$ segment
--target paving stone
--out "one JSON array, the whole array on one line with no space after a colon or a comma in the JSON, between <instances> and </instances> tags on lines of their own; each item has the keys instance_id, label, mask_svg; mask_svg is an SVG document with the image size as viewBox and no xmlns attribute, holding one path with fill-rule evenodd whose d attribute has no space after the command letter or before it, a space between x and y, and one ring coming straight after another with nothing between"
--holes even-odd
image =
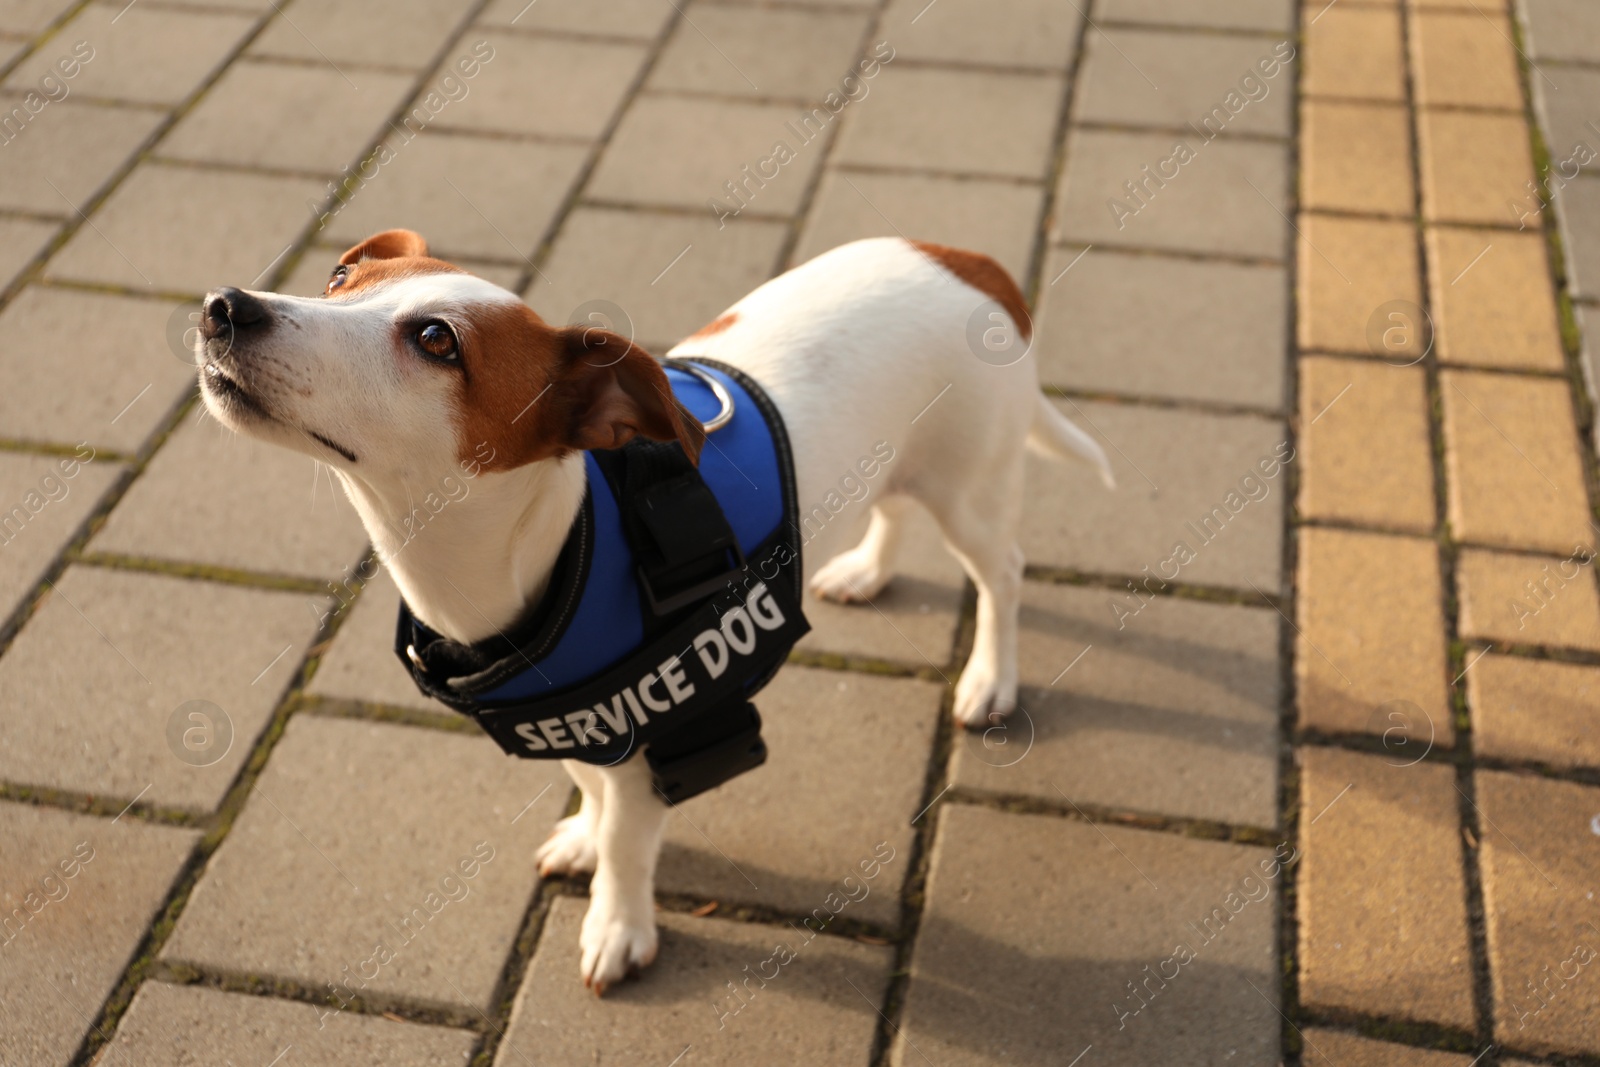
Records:
<instances>
[{"instance_id":1,"label":"paving stone","mask_svg":"<svg viewBox=\"0 0 1600 1067\"><path fill-rule=\"evenodd\" d=\"M1545 1053L1591 1055L1600 1050L1600 984L1583 971L1600 954L1600 932L1595 923L1595 891L1600 885L1600 852L1594 845L1596 813L1600 813L1600 788L1496 771L1475 773L1477 807L1481 813L1483 887L1496 1029L1519 1048Z\"/></svg>"},{"instance_id":2,"label":"paving stone","mask_svg":"<svg viewBox=\"0 0 1600 1067\"><path fill-rule=\"evenodd\" d=\"M1046 0L952 0L930 8L914 0L890 0L875 35L892 43L895 58L962 63L985 63L999 66L1065 69L1070 63L1082 23L1081 13Z\"/></svg>"},{"instance_id":3,"label":"paving stone","mask_svg":"<svg viewBox=\"0 0 1600 1067\"><path fill-rule=\"evenodd\" d=\"M922 792L945 687L927 682L821 670L789 665L756 697L769 754L765 766L675 809L668 820L657 876L657 890L711 900L752 902L790 914L810 914L862 860L878 855L884 866L868 895L849 906L849 918L893 928L900 922L900 889L909 871L914 830L910 822L923 805ZM850 738L874 737L872 745L850 742Z\"/></svg>"},{"instance_id":4,"label":"paving stone","mask_svg":"<svg viewBox=\"0 0 1600 1067\"><path fill-rule=\"evenodd\" d=\"M1287 331L1287 282L1284 269L1094 250L1073 266L1080 249L1056 248L1047 257L1036 325L1035 351L1042 381L1085 391L1248 405L1271 411L1284 407L1284 337Z\"/></svg>"},{"instance_id":5,"label":"paving stone","mask_svg":"<svg viewBox=\"0 0 1600 1067\"><path fill-rule=\"evenodd\" d=\"M462 20L468 9L449 0L349 0L340 4L307 6L276 18L250 48L251 52L323 62L335 67L339 62L364 63L420 69L428 66L443 42ZM353 74L349 75L359 86L361 78Z\"/></svg>"},{"instance_id":6,"label":"paving stone","mask_svg":"<svg viewBox=\"0 0 1600 1067\"><path fill-rule=\"evenodd\" d=\"M342 489L310 459L281 447L233 433L203 414L188 419L168 440L89 545L89 550L285 575L337 577L364 552L367 534Z\"/></svg>"},{"instance_id":7,"label":"paving stone","mask_svg":"<svg viewBox=\"0 0 1600 1067\"><path fill-rule=\"evenodd\" d=\"M1485 545L1569 553L1577 546L1595 544L1569 388L1565 380L1450 370L1441 376L1451 521L1455 535L1464 541Z\"/></svg>"},{"instance_id":8,"label":"paving stone","mask_svg":"<svg viewBox=\"0 0 1600 1067\"><path fill-rule=\"evenodd\" d=\"M401 594L387 571L380 568L360 591L349 618L342 623L332 645L319 664L307 691L312 694L342 700L454 714L445 706L422 695L393 652L395 621ZM343 586L337 595L341 603L351 597L349 586Z\"/></svg>"},{"instance_id":9,"label":"paving stone","mask_svg":"<svg viewBox=\"0 0 1600 1067\"><path fill-rule=\"evenodd\" d=\"M1408 222L1303 214L1299 221L1298 255L1300 272L1298 335L1301 348L1378 354L1400 364L1413 362L1424 354L1419 344L1423 335L1412 321L1421 298L1415 226ZM1386 332L1387 324L1396 324L1405 332L1392 338ZM1384 350L1391 340L1400 344L1397 350Z\"/></svg>"},{"instance_id":10,"label":"paving stone","mask_svg":"<svg viewBox=\"0 0 1600 1067\"><path fill-rule=\"evenodd\" d=\"M627 110L585 192L589 198L707 210L714 219L719 202L735 214L747 208L759 214L790 214L797 209L826 142L818 138L817 123L802 129L798 112L790 105L643 95ZM793 155L784 165L774 146L783 143ZM743 190L738 196L726 187L730 182Z\"/></svg>"},{"instance_id":11,"label":"paving stone","mask_svg":"<svg viewBox=\"0 0 1600 1067\"><path fill-rule=\"evenodd\" d=\"M710 214L687 216L598 208L579 208L566 220L549 257L530 290L529 301L548 321L569 322L581 306L595 300L609 300L621 308L632 324L631 336L658 353L707 323L772 275L787 228L778 222L731 219L720 231Z\"/></svg>"},{"instance_id":12,"label":"paving stone","mask_svg":"<svg viewBox=\"0 0 1600 1067\"><path fill-rule=\"evenodd\" d=\"M1531 78L1535 102L1554 164L1566 163L1565 169L1551 175L1551 185L1556 185L1563 179L1570 180L1580 168L1587 173L1593 173L1595 160L1583 163L1584 153L1573 159L1573 149L1581 143L1593 151L1600 149L1600 135L1594 127L1598 117L1592 112L1590 102L1600 96L1600 71L1588 68L1545 64L1534 69Z\"/></svg>"},{"instance_id":13,"label":"paving stone","mask_svg":"<svg viewBox=\"0 0 1600 1067\"><path fill-rule=\"evenodd\" d=\"M284 252L287 244L313 219L305 207L307 200L321 201L324 191L314 179L278 177L147 163L135 170L52 260L47 271L50 277L198 295L224 283L247 287Z\"/></svg>"},{"instance_id":14,"label":"paving stone","mask_svg":"<svg viewBox=\"0 0 1600 1067\"><path fill-rule=\"evenodd\" d=\"M72 445L85 441L100 449L134 453L194 382L194 368L173 356L167 341L167 325L173 310L172 304L101 293L36 287L25 288L0 316L0 331L9 341L0 351L0 375L9 385L0 395L0 437Z\"/></svg>"},{"instance_id":15,"label":"paving stone","mask_svg":"<svg viewBox=\"0 0 1600 1067\"><path fill-rule=\"evenodd\" d=\"M238 819L202 876L163 952L163 958L227 973L285 977L322 990L337 981L344 996L356 991L372 1004L399 997L443 1007L489 1009L494 988L538 881L531 854L567 805L566 776L554 762L510 760L490 740L413 727L299 715L292 719ZM369 964L377 973L363 984L360 974Z\"/></svg>"},{"instance_id":16,"label":"paving stone","mask_svg":"<svg viewBox=\"0 0 1600 1067\"><path fill-rule=\"evenodd\" d=\"M61 578L0 663L0 779L103 796L133 798L142 794L142 802L208 813L221 801L315 635L317 620L301 596L91 567L74 567ZM194 700L210 706L179 710ZM172 743L191 746L181 756Z\"/></svg>"},{"instance_id":17,"label":"paving stone","mask_svg":"<svg viewBox=\"0 0 1600 1067\"><path fill-rule=\"evenodd\" d=\"M42 250L53 240L60 228L59 224L28 219L0 217L0 291L10 285Z\"/></svg>"},{"instance_id":18,"label":"paving stone","mask_svg":"<svg viewBox=\"0 0 1600 1067\"><path fill-rule=\"evenodd\" d=\"M436 121L443 128L586 138L596 138L607 126L645 58L647 50L641 45L519 36L501 32L485 35L495 57L482 67L474 79L457 79L469 93L443 110Z\"/></svg>"},{"instance_id":19,"label":"paving stone","mask_svg":"<svg viewBox=\"0 0 1600 1067\"><path fill-rule=\"evenodd\" d=\"M952 778L959 787L1034 797L1058 806L1064 799L1114 809L1262 827L1276 825L1279 694L1279 616L1271 609L1207 603L1108 589L1030 584L1024 585L1020 643L1021 707L1000 730L955 733Z\"/></svg>"},{"instance_id":20,"label":"paving stone","mask_svg":"<svg viewBox=\"0 0 1600 1067\"><path fill-rule=\"evenodd\" d=\"M1276 1010L1275 883L1282 867L1269 849L947 803L940 809L921 927L911 961L906 1004L889 1060L898 1067L929 1061L944 1067L1065 1062L1092 1043L1094 1061L1116 1067L1174 1062L1223 1062L1266 1066L1278 1063L1280 1020Z\"/></svg>"},{"instance_id":21,"label":"paving stone","mask_svg":"<svg viewBox=\"0 0 1600 1067\"><path fill-rule=\"evenodd\" d=\"M314 245L308 248L289 275L274 291L290 295L309 297L319 297L325 294L327 281L345 247ZM452 256L449 261L465 270L513 292L517 291L517 283L526 266L513 266Z\"/></svg>"},{"instance_id":22,"label":"paving stone","mask_svg":"<svg viewBox=\"0 0 1600 1067\"><path fill-rule=\"evenodd\" d=\"M1303 203L1306 209L1412 216L1415 210L1415 192L1412 174L1409 117L1404 106L1312 99L1302 105L1301 148Z\"/></svg>"},{"instance_id":23,"label":"paving stone","mask_svg":"<svg viewBox=\"0 0 1600 1067\"><path fill-rule=\"evenodd\" d=\"M1301 844L1304 854L1297 884L1301 1003L1312 1010L1364 1013L1471 1030L1474 1024L1473 994L1454 767L1438 762L1413 763L1411 754L1370 755L1329 748L1303 747L1298 750L1301 780Z\"/></svg>"},{"instance_id":24,"label":"paving stone","mask_svg":"<svg viewBox=\"0 0 1600 1067\"><path fill-rule=\"evenodd\" d=\"M59 73L56 61L74 58L77 43L86 41L93 54L69 83L73 94L132 102L175 105L188 97L225 59L256 22L255 17L223 12L184 11L98 2L87 5L49 41L12 72L4 81L6 89L28 89L47 73Z\"/></svg>"},{"instance_id":25,"label":"paving stone","mask_svg":"<svg viewBox=\"0 0 1600 1067\"><path fill-rule=\"evenodd\" d=\"M1556 302L1548 264L1548 254L1543 232L1493 234L1432 226L1427 233L1439 359L1445 362L1506 369L1565 370L1565 358L1555 310Z\"/></svg>"},{"instance_id":26,"label":"paving stone","mask_svg":"<svg viewBox=\"0 0 1600 1067\"><path fill-rule=\"evenodd\" d=\"M674 5L668 0L614 0L602 6L593 4L586 0L542 0L532 5L525 0L493 0L480 18L481 23L500 26L511 26L528 31L561 31L589 34L602 34L648 40L656 37L675 14Z\"/></svg>"},{"instance_id":27,"label":"paving stone","mask_svg":"<svg viewBox=\"0 0 1600 1067\"><path fill-rule=\"evenodd\" d=\"M1424 9L1413 16L1411 36L1417 101L1418 107L1469 106L1521 111L1523 103L1517 58L1508 20L1470 9L1457 11Z\"/></svg>"},{"instance_id":28,"label":"paving stone","mask_svg":"<svg viewBox=\"0 0 1600 1067\"><path fill-rule=\"evenodd\" d=\"M1426 535L1436 526L1432 448L1426 378L1422 367L1396 367L1369 360L1311 357L1300 360L1300 446L1303 450L1298 507L1303 518L1388 528Z\"/></svg>"},{"instance_id":29,"label":"paving stone","mask_svg":"<svg viewBox=\"0 0 1600 1067\"><path fill-rule=\"evenodd\" d=\"M1287 227L1283 214L1287 185L1287 151L1277 144L1232 140L1202 141L1199 137L1077 129L1069 137L1067 166L1060 192L1056 237L1067 241L1187 252L1222 253L1276 260L1284 258ZM1194 154L1187 163L1176 163L1180 144ZM1130 181L1142 187L1139 199L1133 199L1125 187ZM1176 177L1161 178L1162 169Z\"/></svg>"},{"instance_id":30,"label":"paving stone","mask_svg":"<svg viewBox=\"0 0 1600 1067\"><path fill-rule=\"evenodd\" d=\"M1419 152L1424 214L1427 221L1500 225L1518 221L1517 205L1528 199L1528 184L1534 180L1526 123L1521 116L1448 111L1424 111L1419 113Z\"/></svg>"},{"instance_id":31,"label":"paving stone","mask_svg":"<svg viewBox=\"0 0 1600 1067\"><path fill-rule=\"evenodd\" d=\"M785 1061L807 1064L855 1064L869 1061L877 1025L875 1008L888 981L892 951L833 936L819 936L810 941L794 925L772 926L659 912L660 948L656 961L639 979L611 987L601 1001L578 983L578 936L587 901L564 896L554 899L526 980L517 996L496 1063L508 1067L537 1063L666 1063L693 1047L688 1063L732 1065Z\"/></svg>"},{"instance_id":32,"label":"paving stone","mask_svg":"<svg viewBox=\"0 0 1600 1067\"><path fill-rule=\"evenodd\" d=\"M1103 21L1193 26L1222 29L1275 31L1286 32L1291 31L1293 20L1293 3L1286 0L1201 0L1106 0L1097 7L1097 13Z\"/></svg>"},{"instance_id":33,"label":"paving stone","mask_svg":"<svg viewBox=\"0 0 1600 1067\"><path fill-rule=\"evenodd\" d=\"M845 126L835 158L840 163L1044 179L1050 167L1050 151L1064 93L1060 76L890 66L873 83L873 97L844 112Z\"/></svg>"},{"instance_id":34,"label":"paving stone","mask_svg":"<svg viewBox=\"0 0 1600 1067\"><path fill-rule=\"evenodd\" d=\"M1302 9L1305 14L1302 92L1308 97L1345 97L1402 103L1406 101L1405 63L1400 14L1397 7L1356 7L1349 4L1323 5L1322 0L1310 0Z\"/></svg>"},{"instance_id":35,"label":"paving stone","mask_svg":"<svg viewBox=\"0 0 1600 1067\"><path fill-rule=\"evenodd\" d=\"M847 242L867 237L907 235L915 239L983 252L995 258L1021 284L1029 272L1044 191L1041 186L1008 181L946 176L829 170L824 174L792 261L797 264Z\"/></svg>"},{"instance_id":36,"label":"paving stone","mask_svg":"<svg viewBox=\"0 0 1600 1067\"><path fill-rule=\"evenodd\" d=\"M1475 652L1467 675L1468 691L1473 714L1474 748L1477 754L1511 760L1528 760L1559 767L1600 767L1600 738L1593 729L1593 709L1600 705L1600 669L1558 661L1488 654L1477 660Z\"/></svg>"},{"instance_id":37,"label":"paving stone","mask_svg":"<svg viewBox=\"0 0 1600 1067\"><path fill-rule=\"evenodd\" d=\"M1153 29L1128 28L1091 33L1088 38L1075 121L1184 129L1186 125L1204 136L1245 132L1283 136L1290 132L1293 71L1285 68L1274 54L1270 42L1260 39Z\"/></svg>"},{"instance_id":38,"label":"paving stone","mask_svg":"<svg viewBox=\"0 0 1600 1067\"><path fill-rule=\"evenodd\" d=\"M7 843L6 871L0 889L0 1059L33 1067L66 1067L104 1001L116 985L200 834L195 831L128 820L112 820L10 802L0 805L0 835Z\"/></svg>"},{"instance_id":39,"label":"paving stone","mask_svg":"<svg viewBox=\"0 0 1600 1067\"><path fill-rule=\"evenodd\" d=\"M408 141L398 135L387 147L394 157L356 190L352 198L323 230L324 241L349 246L404 219L408 227L424 234L435 256L481 256L511 260L527 256L537 247L569 193L586 158L587 149L575 145L535 143L453 135L423 133Z\"/></svg>"},{"instance_id":40,"label":"paving stone","mask_svg":"<svg viewBox=\"0 0 1600 1067\"><path fill-rule=\"evenodd\" d=\"M0 561L0 618L9 617L44 574L51 563L122 471L120 466L102 459L86 464L75 457L32 455L0 452ZM90 448L79 454L87 459L95 454Z\"/></svg>"},{"instance_id":41,"label":"paving stone","mask_svg":"<svg viewBox=\"0 0 1600 1067\"><path fill-rule=\"evenodd\" d=\"M1181 567L1179 581L1273 592L1280 588L1283 487L1280 454L1292 458L1282 424L1258 417L1203 414L1163 408L1064 400L1056 402L1063 413L1105 445L1118 481L1117 490L1105 491L1089 467L1029 459L1028 506L1023 519L1022 544L1029 562L1101 573L1137 575L1175 558ZM1188 546L1187 553L1175 551L1179 542Z\"/></svg>"},{"instance_id":42,"label":"paving stone","mask_svg":"<svg viewBox=\"0 0 1600 1067\"><path fill-rule=\"evenodd\" d=\"M1531 53L1538 60L1555 59L1592 60L1600 56L1600 12L1583 0L1528 0L1524 7Z\"/></svg>"},{"instance_id":43,"label":"paving stone","mask_svg":"<svg viewBox=\"0 0 1600 1067\"><path fill-rule=\"evenodd\" d=\"M1335 1063L1342 1067L1471 1067L1471 1057L1464 1055L1389 1043L1346 1032L1307 1027L1299 1032L1304 1042L1303 1056L1320 1062Z\"/></svg>"},{"instance_id":44,"label":"paving stone","mask_svg":"<svg viewBox=\"0 0 1600 1067\"><path fill-rule=\"evenodd\" d=\"M1461 600L1460 631L1463 638L1505 642L1520 645L1540 645L1600 651L1600 604L1587 555L1544 557L1471 549L1461 552L1457 574ZM1574 566L1581 572L1573 577Z\"/></svg>"},{"instance_id":45,"label":"paving stone","mask_svg":"<svg viewBox=\"0 0 1600 1067\"><path fill-rule=\"evenodd\" d=\"M382 131L389 116L411 92L413 78L364 70L355 86L331 67L244 61L234 64L159 146L161 157L336 174Z\"/></svg>"},{"instance_id":46,"label":"paving stone","mask_svg":"<svg viewBox=\"0 0 1600 1067\"><path fill-rule=\"evenodd\" d=\"M811 104L822 102L829 92L853 93L870 93L872 80L856 68L857 56L868 23L865 12L792 11L697 4L690 21L679 20L648 80L648 88L767 98L793 98ZM866 69L877 75L881 65L874 59ZM847 86L840 84L846 75L856 76Z\"/></svg>"},{"instance_id":47,"label":"paving stone","mask_svg":"<svg viewBox=\"0 0 1600 1067\"><path fill-rule=\"evenodd\" d=\"M1556 193L1557 209L1564 240L1571 290L1575 298L1593 301L1600 298L1600 180L1579 180L1567 184Z\"/></svg>"},{"instance_id":48,"label":"paving stone","mask_svg":"<svg viewBox=\"0 0 1600 1067\"><path fill-rule=\"evenodd\" d=\"M295 1064L305 1067L341 1067L364 1063L417 1067L467 1063L477 1039L474 1033L344 1012L334 1013L325 1007L269 997L228 993L200 986L178 986L152 980L141 985L119 1027L103 1062L139 1065L233 1062L266 1064L292 1047Z\"/></svg>"},{"instance_id":49,"label":"paving stone","mask_svg":"<svg viewBox=\"0 0 1600 1067\"><path fill-rule=\"evenodd\" d=\"M907 518L908 528L893 582L869 604L842 605L808 596L803 608L813 630L796 646L803 651L885 660L915 667L943 667L950 662L962 604L965 574L946 548L934 519L918 507Z\"/></svg>"},{"instance_id":50,"label":"paving stone","mask_svg":"<svg viewBox=\"0 0 1600 1067\"><path fill-rule=\"evenodd\" d=\"M35 116L0 152L0 207L72 218L77 210L86 205L165 117L161 112L151 109L86 103L70 97ZM20 96L0 95L0 112L9 112L21 102Z\"/></svg>"},{"instance_id":51,"label":"paving stone","mask_svg":"<svg viewBox=\"0 0 1600 1067\"><path fill-rule=\"evenodd\" d=\"M0 5L0 28L7 32L30 37L47 28L51 22L73 6L71 0L4 0Z\"/></svg>"},{"instance_id":52,"label":"paving stone","mask_svg":"<svg viewBox=\"0 0 1600 1067\"><path fill-rule=\"evenodd\" d=\"M1409 760L1430 743L1449 748L1454 736L1447 681L1449 677L1442 611L1443 593L1436 547L1431 540L1345 530L1304 527L1300 528L1296 672L1300 725L1331 733L1368 733L1381 735L1394 760Z\"/></svg>"}]
</instances>

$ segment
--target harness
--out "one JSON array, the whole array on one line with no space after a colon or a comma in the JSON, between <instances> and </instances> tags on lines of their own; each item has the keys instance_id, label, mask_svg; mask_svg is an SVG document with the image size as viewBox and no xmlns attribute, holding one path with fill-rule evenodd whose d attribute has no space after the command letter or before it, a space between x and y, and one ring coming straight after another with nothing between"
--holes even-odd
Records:
<instances>
[{"instance_id":1,"label":"harness","mask_svg":"<svg viewBox=\"0 0 1600 1067\"><path fill-rule=\"evenodd\" d=\"M666 362L667 376L678 402L705 424L708 434L697 469L678 445L636 438L621 449L585 453L587 490L542 599L512 630L469 646L451 641L427 629L401 600L395 650L421 692L474 719L510 756L615 765L644 750L659 791L672 804L690 798L765 762L766 750L752 696L768 683L809 626L801 610L801 569L793 463L781 416L758 384L732 367L703 359Z\"/></svg>"}]
</instances>

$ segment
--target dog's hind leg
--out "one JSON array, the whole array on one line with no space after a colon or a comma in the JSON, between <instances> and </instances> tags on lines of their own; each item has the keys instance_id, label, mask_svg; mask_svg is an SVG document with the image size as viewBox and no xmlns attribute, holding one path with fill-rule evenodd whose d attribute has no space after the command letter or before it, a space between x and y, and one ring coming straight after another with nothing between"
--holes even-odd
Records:
<instances>
[{"instance_id":1,"label":"dog's hind leg","mask_svg":"<svg viewBox=\"0 0 1600 1067\"><path fill-rule=\"evenodd\" d=\"M580 761L565 760L562 766L581 790L581 803L578 813L559 820L549 838L536 850L535 859L541 876L568 875L593 872L596 864L596 844L604 791L604 777L598 769Z\"/></svg>"},{"instance_id":2,"label":"dog's hind leg","mask_svg":"<svg viewBox=\"0 0 1600 1067\"><path fill-rule=\"evenodd\" d=\"M668 808L655 790L649 762L640 754L615 766L595 769L603 781L603 801L598 822L596 866L590 889L591 904L583 922L580 936L582 981L599 995L630 973L653 962L659 945L654 915L653 880Z\"/></svg>"},{"instance_id":3,"label":"dog's hind leg","mask_svg":"<svg viewBox=\"0 0 1600 1067\"><path fill-rule=\"evenodd\" d=\"M912 506L911 498L901 495L888 495L877 501L872 510L869 528L863 539L855 548L837 555L819 568L810 581L810 589L819 597L844 603L868 601L884 589L893 576L895 563L904 535L906 510Z\"/></svg>"},{"instance_id":4,"label":"dog's hind leg","mask_svg":"<svg viewBox=\"0 0 1600 1067\"><path fill-rule=\"evenodd\" d=\"M1017 695L1017 643L1024 560L1018 537L1021 518L1023 470L1020 450L1008 470L985 474L953 492L943 489L924 501L938 520L948 548L957 556L977 588L976 629L972 651L956 687L953 716L963 725L979 728L1013 712Z\"/></svg>"}]
</instances>

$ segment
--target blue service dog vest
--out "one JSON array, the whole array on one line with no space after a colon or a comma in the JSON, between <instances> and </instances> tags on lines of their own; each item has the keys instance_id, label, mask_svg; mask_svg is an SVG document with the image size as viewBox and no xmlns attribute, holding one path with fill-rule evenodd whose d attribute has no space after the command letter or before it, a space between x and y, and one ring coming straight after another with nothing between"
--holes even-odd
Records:
<instances>
[{"instance_id":1,"label":"blue service dog vest","mask_svg":"<svg viewBox=\"0 0 1600 1067\"><path fill-rule=\"evenodd\" d=\"M662 795L676 803L765 762L759 716L749 699L771 679L808 626L801 609L802 575L793 464L781 417L760 386L737 370L714 361L694 360L696 370L719 381L733 402L733 419L707 436L697 469L677 444L636 439L622 449L585 453L588 489L541 602L509 632L469 646L447 640L422 625L401 601L395 651L422 692L471 717L510 755L613 765L644 749ZM666 374L679 403L702 422L717 415L722 402L701 378L669 360Z\"/></svg>"}]
</instances>

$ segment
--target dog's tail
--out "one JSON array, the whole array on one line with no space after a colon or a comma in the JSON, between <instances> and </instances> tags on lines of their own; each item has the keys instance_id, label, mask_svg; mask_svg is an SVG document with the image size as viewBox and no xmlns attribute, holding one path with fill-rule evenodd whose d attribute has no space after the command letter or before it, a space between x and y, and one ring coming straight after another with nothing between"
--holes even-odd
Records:
<instances>
[{"instance_id":1,"label":"dog's tail","mask_svg":"<svg viewBox=\"0 0 1600 1067\"><path fill-rule=\"evenodd\" d=\"M1027 441L1028 446L1037 453L1046 457L1059 460L1081 459L1097 466L1104 484L1109 488L1116 488L1116 483L1107 456L1098 443L1088 434L1064 416L1046 397L1040 394Z\"/></svg>"}]
</instances>

